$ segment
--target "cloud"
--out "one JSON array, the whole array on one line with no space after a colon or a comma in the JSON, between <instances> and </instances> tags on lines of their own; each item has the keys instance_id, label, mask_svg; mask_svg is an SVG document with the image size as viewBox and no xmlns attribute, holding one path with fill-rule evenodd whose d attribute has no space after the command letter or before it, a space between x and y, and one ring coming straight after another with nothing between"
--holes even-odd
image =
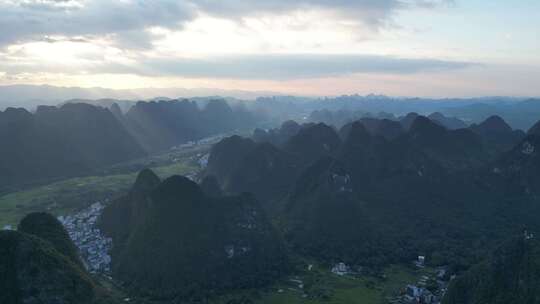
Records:
<instances>
[{"instance_id":1,"label":"cloud","mask_svg":"<svg viewBox=\"0 0 540 304\"><path fill-rule=\"evenodd\" d=\"M281 14L293 11L318 10L325 10L337 12L368 24L372 23L379 24L391 14L395 11L403 9L419 7L426 8L431 8L446 4L453 3L454 0L294 0L296 1L283 0L247 1L239 0L199 0L193 2L201 11L228 18L235 17L240 18L255 14Z\"/></svg>"},{"instance_id":2,"label":"cloud","mask_svg":"<svg viewBox=\"0 0 540 304\"><path fill-rule=\"evenodd\" d=\"M430 8L452 2L448 0L269 0L262 1L228 0L115 0L0 0L0 70L5 71L5 76L49 74L127 74L158 77L257 79L265 80L302 79L364 73L400 74L466 68L470 63L443 60L402 58L385 56L314 54L310 52L335 52L332 50L317 50L319 44L337 45L350 38L349 27L359 26L358 31L375 31L386 24L397 11L415 8ZM192 25L209 16L221 22L234 24L221 41L220 22L212 23L201 32L199 28L189 30ZM267 19L282 21L277 15L289 18L289 14L301 14L304 18L298 18L272 33L275 24L267 24ZM204 58L186 58L191 54L200 54L208 49L219 50L218 54L253 53L241 55L214 56L207 52ZM281 45L300 45L294 52L311 54L272 54L288 50ZM188 35L166 40L178 34L188 23ZM242 44L244 38L257 43ZM309 28L301 28L305 21L309 23ZM342 33L338 40L332 40L338 33ZM240 26L253 27L246 31ZM333 22L324 22L327 16ZM342 49L334 46L337 53ZM315 23L325 28L314 27ZM178 48L176 44L188 46ZM289 26L298 27L291 31ZM257 40L262 35L265 39Z\"/></svg>"},{"instance_id":3,"label":"cloud","mask_svg":"<svg viewBox=\"0 0 540 304\"><path fill-rule=\"evenodd\" d=\"M337 13L342 17L374 27L378 27L387 20L394 11L405 7L405 3L399 0L299 0L295 1L279 0L255 1L227 0L199 0L196 4L200 11L225 18L241 18L255 15L278 14L284 14L295 11L304 11L317 10Z\"/></svg>"},{"instance_id":4,"label":"cloud","mask_svg":"<svg viewBox=\"0 0 540 304\"><path fill-rule=\"evenodd\" d=\"M142 31L151 27L178 28L185 22L194 18L192 5L183 1L165 0L155 1L131 0L121 1L99 0L64 0L60 1L42 0L24 0L20 1L0 0L0 10L1 14L0 23L0 46L12 44L16 42L22 42L42 39L47 36L99 36L124 33L133 36L133 32ZM140 42L144 44L147 37L141 37Z\"/></svg>"},{"instance_id":5,"label":"cloud","mask_svg":"<svg viewBox=\"0 0 540 304\"><path fill-rule=\"evenodd\" d=\"M473 63L427 59L416 59L385 56L363 55L292 54L280 54L278 55L257 55L225 56L206 59L151 59L141 60L138 64L138 69L137 73L155 76L162 75L169 75L185 77L252 79L279 80L328 77L351 74L366 73L405 74L426 71L434 71L460 69L473 65Z\"/></svg>"},{"instance_id":6,"label":"cloud","mask_svg":"<svg viewBox=\"0 0 540 304\"><path fill-rule=\"evenodd\" d=\"M402 58L387 56L361 55L293 54L277 54L273 55L237 55L212 57L203 59L197 58L154 58L142 57L130 64L126 64L118 62L105 62L95 61L84 66L84 73L97 74L131 74L152 77L212 78L217 78L265 80L284 80L318 78L367 73L372 74L410 74L422 72L433 72L463 69L472 66L479 65L475 63L429 59ZM47 66L40 63L23 65L9 64L0 64L0 68L15 73L28 73L51 72L73 74L81 73L80 66L74 66L70 65L62 66L55 64Z\"/></svg>"},{"instance_id":7,"label":"cloud","mask_svg":"<svg viewBox=\"0 0 540 304\"><path fill-rule=\"evenodd\" d=\"M153 36L144 32L152 27L158 27L176 30L201 15L210 15L233 20L237 20L256 15L285 14L297 11L317 10L335 13L350 22L361 23L373 29L383 26L396 11L414 7L430 7L450 2L451 0L281 0L185 0L181 1L171 0L121 0L116 1L104 0L0 0L0 47L15 43L42 39L48 36L108 36L121 46L127 48L151 48Z\"/></svg>"}]
</instances>

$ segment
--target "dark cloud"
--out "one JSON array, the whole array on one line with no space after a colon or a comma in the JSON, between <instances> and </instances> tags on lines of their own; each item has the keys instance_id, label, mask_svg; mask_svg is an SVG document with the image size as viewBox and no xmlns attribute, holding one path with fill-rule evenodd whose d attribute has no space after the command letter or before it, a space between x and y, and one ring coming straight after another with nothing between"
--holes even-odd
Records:
<instances>
[{"instance_id":1,"label":"dark cloud","mask_svg":"<svg viewBox=\"0 0 540 304\"><path fill-rule=\"evenodd\" d=\"M403 8L405 4L398 0L297 0L293 1L283 0L251 1L233 0L200 0L195 3L200 10L213 15L225 18L234 18L239 19L248 16L267 14L281 14L293 11L301 11L318 10L338 13L342 18L346 18L357 23L361 23L371 28L375 29L383 25L389 18L394 11Z\"/></svg>"},{"instance_id":2,"label":"dark cloud","mask_svg":"<svg viewBox=\"0 0 540 304\"><path fill-rule=\"evenodd\" d=\"M156 1L112 1L108 0L64 1L10 1L0 0L0 10L1 14L0 23L0 46L14 43L18 41L39 40L47 36L95 36L112 34L123 35L121 34L132 35L136 31L142 31L148 27L157 26L168 28L178 28L185 22L194 18L192 5L183 1L164 0ZM148 37L141 36L140 43L144 44L149 42L143 40Z\"/></svg>"},{"instance_id":3,"label":"dark cloud","mask_svg":"<svg viewBox=\"0 0 540 304\"><path fill-rule=\"evenodd\" d=\"M51 43L67 41L91 44L96 38L109 37L121 48L131 50L152 49L156 36L145 29L155 26L176 30L202 13L235 20L260 14L281 14L301 10L316 10L331 11L356 22L360 22L376 29L389 20L394 12L413 7L431 7L451 2L451 0L276 0L255 1L235 0L163 0L157 1L137 0L112 1L108 0L0 0L0 47L20 41L45 41ZM287 55L250 55L217 57L204 59L150 58L136 52L129 56L135 62L129 65L110 62L100 54L80 55L81 65L75 66L29 61L24 63L13 61L5 54L0 53L0 70L12 75L31 73L101 73L134 74L148 76L171 76L197 78L276 79L295 79L334 76L361 73L384 73L393 74L466 68L471 63L439 60L355 55L317 55L309 54ZM10 56L20 56L11 52ZM24 58L24 53L19 55Z\"/></svg>"},{"instance_id":4,"label":"dark cloud","mask_svg":"<svg viewBox=\"0 0 540 304\"><path fill-rule=\"evenodd\" d=\"M202 13L232 19L236 19L259 14L280 14L292 11L317 9L335 12L352 21L361 23L376 29L389 20L395 11L412 7L430 7L453 1L451 0L283 0L185 0L181 1L173 0L130 0L122 1L100 0L0 0L0 47L20 41L39 40L47 36L90 36L109 35L116 38L118 43L125 48L150 48L152 36L142 33L148 27L157 26L172 29L179 29L184 24Z\"/></svg>"},{"instance_id":5,"label":"dark cloud","mask_svg":"<svg viewBox=\"0 0 540 304\"><path fill-rule=\"evenodd\" d=\"M344 13L356 16L358 18L366 18L368 22L370 19L383 18L393 11L401 9L416 7L433 7L445 4L451 3L455 0L294 0L296 1L284 0L250 1L240 0L198 0L193 2L200 10L214 14L226 17L234 16L241 17L252 14L277 13L284 13L289 11L317 9L338 11Z\"/></svg>"}]
</instances>

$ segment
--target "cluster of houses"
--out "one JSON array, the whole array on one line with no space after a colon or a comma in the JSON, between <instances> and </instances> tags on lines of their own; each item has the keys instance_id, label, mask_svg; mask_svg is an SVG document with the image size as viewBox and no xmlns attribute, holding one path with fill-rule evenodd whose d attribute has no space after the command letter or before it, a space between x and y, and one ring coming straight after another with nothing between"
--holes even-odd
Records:
<instances>
[{"instance_id":1,"label":"cluster of houses","mask_svg":"<svg viewBox=\"0 0 540 304\"><path fill-rule=\"evenodd\" d=\"M251 247L249 246L237 246L230 244L223 247L227 258L230 259L236 256L240 256L245 254L251 251Z\"/></svg>"},{"instance_id":2,"label":"cluster of houses","mask_svg":"<svg viewBox=\"0 0 540 304\"><path fill-rule=\"evenodd\" d=\"M96 222L104 207L105 206L99 202L93 204L89 207L73 215L57 217L66 229L69 235L79 250L81 256L88 270L93 273L110 273L111 258L109 252L112 246L112 239L105 237L97 227Z\"/></svg>"},{"instance_id":3,"label":"cluster of houses","mask_svg":"<svg viewBox=\"0 0 540 304\"><path fill-rule=\"evenodd\" d=\"M345 174L343 175L335 173L334 172L331 176L334 188L337 192L352 192L352 188L350 182L351 180L349 174Z\"/></svg>"},{"instance_id":4,"label":"cluster of houses","mask_svg":"<svg viewBox=\"0 0 540 304\"><path fill-rule=\"evenodd\" d=\"M189 141L185 143L175 146L171 147L170 150L182 150L195 147L201 145L209 145L214 144L218 142L224 138L229 134L220 134L216 135L207 137L197 140Z\"/></svg>"},{"instance_id":5,"label":"cluster of houses","mask_svg":"<svg viewBox=\"0 0 540 304\"><path fill-rule=\"evenodd\" d=\"M534 153L535 149L534 145L533 145L529 142L527 141L523 143L522 149L522 153L528 155L530 155Z\"/></svg>"},{"instance_id":6,"label":"cluster of houses","mask_svg":"<svg viewBox=\"0 0 540 304\"><path fill-rule=\"evenodd\" d=\"M424 268L425 266L425 256L418 256L418 259L414 262L415 266L417 266L419 268Z\"/></svg>"},{"instance_id":7,"label":"cluster of houses","mask_svg":"<svg viewBox=\"0 0 540 304\"><path fill-rule=\"evenodd\" d=\"M432 304L436 304L440 303L441 299L430 291L425 288L414 285L407 285L405 294L402 298L402 303L415 303Z\"/></svg>"},{"instance_id":8,"label":"cluster of houses","mask_svg":"<svg viewBox=\"0 0 540 304\"><path fill-rule=\"evenodd\" d=\"M434 274L422 275L418 282L415 284L410 284L405 287L400 296L391 300L390 302L396 304L440 304L446 292L448 284L447 277L447 271L445 267L441 267L436 270ZM425 257L420 255L414 264L420 268L425 268Z\"/></svg>"},{"instance_id":9,"label":"cluster of houses","mask_svg":"<svg viewBox=\"0 0 540 304\"><path fill-rule=\"evenodd\" d=\"M201 155L201 154L196 155L201 158L198 159L198 163L201 169L205 169L207 167L210 154L208 153L202 156Z\"/></svg>"},{"instance_id":10,"label":"cluster of houses","mask_svg":"<svg viewBox=\"0 0 540 304\"><path fill-rule=\"evenodd\" d=\"M349 266L342 262L336 264L331 268L331 272L339 276L343 276L351 273L351 270Z\"/></svg>"}]
</instances>

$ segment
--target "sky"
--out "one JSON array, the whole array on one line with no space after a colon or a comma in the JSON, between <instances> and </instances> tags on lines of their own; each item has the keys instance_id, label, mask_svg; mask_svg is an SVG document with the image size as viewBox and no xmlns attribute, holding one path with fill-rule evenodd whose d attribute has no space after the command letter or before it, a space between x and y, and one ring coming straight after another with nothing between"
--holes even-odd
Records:
<instances>
[{"instance_id":1,"label":"sky","mask_svg":"<svg viewBox=\"0 0 540 304\"><path fill-rule=\"evenodd\" d=\"M229 90L270 91L289 94L325 96L374 93L396 96L445 97L503 96L540 96L540 0L356 0L183 0L0 0L0 85L25 84L45 84L57 86L98 87L117 89L158 88L216 88Z\"/></svg>"}]
</instances>

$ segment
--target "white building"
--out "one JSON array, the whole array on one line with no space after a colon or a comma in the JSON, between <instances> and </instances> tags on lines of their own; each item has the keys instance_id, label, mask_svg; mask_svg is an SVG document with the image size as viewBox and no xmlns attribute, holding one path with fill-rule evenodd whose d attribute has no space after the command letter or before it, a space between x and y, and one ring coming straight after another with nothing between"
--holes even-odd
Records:
<instances>
[{"instance_id":1,"label":"white building","mask_svg":"<svg viewBox=\"0 0 540 304\"><path fill-rule=\"evenodd\" d=\"M418 267L423 268L425 265L425 256L418 256L418 258L415 262L415 265Z\"/></svg>"},{"instance_id":2,"label":"white building","mask_svg":"<svg viewBox=\"0 0 540 304\"><path fill-rule=\"evenodd\" d=\"M350 271L350 269L345 263L341 262L332 267L331 272L337 275L342 276L348 274Z\"/></svg>"}]
</instances>

